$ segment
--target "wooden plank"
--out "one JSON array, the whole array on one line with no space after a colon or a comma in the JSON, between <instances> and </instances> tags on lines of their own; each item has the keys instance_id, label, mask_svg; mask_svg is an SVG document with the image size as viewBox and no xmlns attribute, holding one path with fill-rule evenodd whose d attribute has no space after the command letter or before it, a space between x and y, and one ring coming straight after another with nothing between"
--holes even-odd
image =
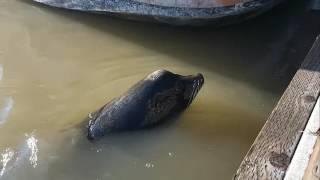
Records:
<instances>
[{"instance_id":1,"label":"wooden plank","mask_svg":"<svg viewBox=\"0 0 320 180\"><path fill-rule=\"evenodd\" d=\"M254 142L241 164L234 178L235 179L283 179L283 178L292 158L303 131L318 98L320 89L320 38L318 37L310 51L306 57L300 68L295 75L281 98Z\"/></svg>"},{"instance_id":2,"label":"wooden plank","mask_svg":"<svg viewBox=\"0 0 320 180\"><path fill-rule=\"evenodd\" d=\"M312 112L305 129L304 129L303 133L290 164L285 176L284 180L302 180L305 175L306 171L306 168L309 173L308 177L312 179L313 172L311 172L311 169L315 169L313 167L309 167L307 166L312 166L315 164L315 160L319 152L318 151L320 147L319 148L316 144L318 136L320 132L320 131L318 131L320 127L320 99L319 97L315 107Z\"/></svg>"},{"instance_id":3,"label":"wooden plank","mask_svg":"<svg viewBox=\"0 0 320 180\"><path fill-rule=\"evenodd\" d=\"M306 180L319 180L320 178L320 138L318 137L316 144L314 148L314 150L310 158L310 161L304 175L303 179Z\"/></svg>"},{"instance_id":4,"label":"wooden plank","mask_svg":"<svg viewBox=\"0 0 320 180\"><path fill-rule=\"evenodd\" d=\"M315 145L313 153L310 158L310 160L307 168L304 175L303 179L306 180L319 180L320 178L320 137L318 136L316 145Z\"/></svg>"}]
</instances>

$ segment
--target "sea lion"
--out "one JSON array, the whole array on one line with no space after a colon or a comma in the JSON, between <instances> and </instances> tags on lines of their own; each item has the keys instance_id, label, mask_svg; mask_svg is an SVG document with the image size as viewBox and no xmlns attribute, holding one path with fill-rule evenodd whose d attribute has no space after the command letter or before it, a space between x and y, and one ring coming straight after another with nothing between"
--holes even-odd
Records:
<instances>
[{"instance_id":1,"label":"sea lion","mask_svg":"<svg viewBox=\"0 0 320 180\"><path fill-rule=\"evenodd\" d=\"M116 98L105 105L89 117L88 133L87 135L88 139L93 140L103 136L110 132L140 129L152 126L159 123L176 114L179 114L189 106L201 88L204 82L204 78L202 74L184 76L172 73L166 70L157 70L149 75L144 79L140 81L136 84L120 97Z\"/></svg>"}]
</instances>

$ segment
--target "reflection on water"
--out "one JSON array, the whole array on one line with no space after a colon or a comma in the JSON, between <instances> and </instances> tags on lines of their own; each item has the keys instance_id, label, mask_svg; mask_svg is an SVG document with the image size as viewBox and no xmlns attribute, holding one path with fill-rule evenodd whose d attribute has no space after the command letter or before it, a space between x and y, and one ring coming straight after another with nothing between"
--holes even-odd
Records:
<instances>
[{"instance_id":1,"label":"reflection on water","mask_svg":"<svg viewBox=\"0 0 320 180\"><path fill-rule=\"evenodd\" d=\"M4 123L7 119L11 110L13 107L14 102L12 97L8 96L10 97L4 97L0 100L4 101L0 104L0 125ZM1 64L0 65L0 83L3 77L3 68Z\"/></svg>"},{"instance_id":2,"label":"reflection on water","mask_svg":"<svg viewBox=\"0 0 320 180\"><path fill-rule=\"evenodd\" d=\"M7 148L4 153L0 154L2 155L1 163L2 167L0 174L0 178L1 177L3 176L5 171L6 171L6 167L8 163L12 158L14 154L14 151L9 148Z\"/></svg>"},{"instance_id":3,"label":"reflection on water","mask_svg":"<svg viewBox=\"0 0 320 180\"><path fill-rule=\"evenodd\" d=\"M231 177L299 63L283 58L287 52L299 52L294 47L288 51L287 47L299 26L282 10L243 24L220 29L206 28L176 28L164 26L123 21L100 16L65 11L43 7L26 0L0 0L0 62L1 66L0 97L1 104L0 125L1 179L47 179L52 180L75 179L79 180L96 179L201 179L226 179ZM111 135L95 143L88 142L80 126L89 112L94 111L108 101L126 91L129 87L149 73L161 68L185 75L200 72L205 76L205 84L193 104L176 121L148 130Z\"/></svg>"},{"instance_id":4,"label":"reflection on water","mask_svg":"<svg viewBox=\"0 0 320 180\"><path fill-rule=\"evenodd\" d=\"M3 68L1 64L0 65L0 82L2 80L3 76Z\"/></svg>"},{"instance_id":5,"label":"reflection on water","mask_svg":"<svg viewBox=\"0 0 320 180\"><path fill-rule=\"evenodd\" d=\"M13 107L14 103L13 99L11 98L13 97L4 97L3 100L3 104L0 110L0 124L3 124L8 118L10 112Z\"/></svg>"},{"instance_id":6,"label":"reflection on water","mask_svg":"<svg viewBox=\"0 0 320 180\"><path fill-rule=\"evenodd\" d=\"M37 145L38 141L32 134L31 136L27 135L25 136L28 137L27 142L28 148L30 149L31 153L31 154L29 158L29 160L31 164L35 169L37 165L38 156L37 158L38 150L39 152Z\"/></svg>"},{"instance_id":7,"label":"reflection on water","mask_svg":"<svg viewBox=\"0 0 320 180\"><path fill-rule=\"evenodd\" d=\"M27 134L26 133L25 138L21 144L20 143L18 147L13 148L9 147L5 149L3 153L1 155L2 157L0 167L1 169L0 174L0 178L7 179L24 179L21 173L28 173L27 169L31 167L36 168L37 164L37 155L39 150L37 145L37 141L39 141L35 138L34 134Z\"/></svg>"}]
</instances>

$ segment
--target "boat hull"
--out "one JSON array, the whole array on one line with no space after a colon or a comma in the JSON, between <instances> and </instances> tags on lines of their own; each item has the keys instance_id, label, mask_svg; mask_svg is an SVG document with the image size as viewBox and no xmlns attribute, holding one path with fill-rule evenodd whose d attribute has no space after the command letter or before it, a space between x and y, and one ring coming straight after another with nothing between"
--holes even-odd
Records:
<instances>
[{"instance_id":1,"label":"boat hull","mask_svg":"<svg viewBox=\"0 0 320 180\"><path fill-rule=\"evenodd\" d=\"M175 25L194 25L208 23L212 23L218 25L233 23L258 15L270 9L284 0L247 0L243 2L225 6L222 5L203 7L203 5L186 7L187 6L178 6L176 7L145 3L140 1L126 0L53 0L34 0L36 1L51 6L61 8L83 11L87 12L111 15L124 18L143 21L149 21L165 23Z\"/></svg>"}]
</instances>

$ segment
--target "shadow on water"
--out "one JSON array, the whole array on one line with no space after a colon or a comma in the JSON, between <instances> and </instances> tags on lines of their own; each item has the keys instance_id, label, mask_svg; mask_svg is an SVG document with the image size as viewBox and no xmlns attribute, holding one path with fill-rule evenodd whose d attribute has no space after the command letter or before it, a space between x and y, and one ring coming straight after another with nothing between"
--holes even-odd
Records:
<instances>
[{"instance_id":1,"label":"shadow on water","mask_svg":"<svg viewBox=\"0 0 320 180\"><path fill-rule=\"evenodd\" d=\"M290 1L259 17L243 23L220 28L210 27L174 27L161 25L136 22L131 22L124 20L114 19L106 16L51 8L28 0L21 0L21 1L63 17L68 18L107 33L110 33L126 40L173 57L178 60L192 64L229 77L278 94L282 93L307 53L320 29L320 22L317 20L318 16L308 14L307 9L308 1Z\"/></svg>"}]
</instances>

